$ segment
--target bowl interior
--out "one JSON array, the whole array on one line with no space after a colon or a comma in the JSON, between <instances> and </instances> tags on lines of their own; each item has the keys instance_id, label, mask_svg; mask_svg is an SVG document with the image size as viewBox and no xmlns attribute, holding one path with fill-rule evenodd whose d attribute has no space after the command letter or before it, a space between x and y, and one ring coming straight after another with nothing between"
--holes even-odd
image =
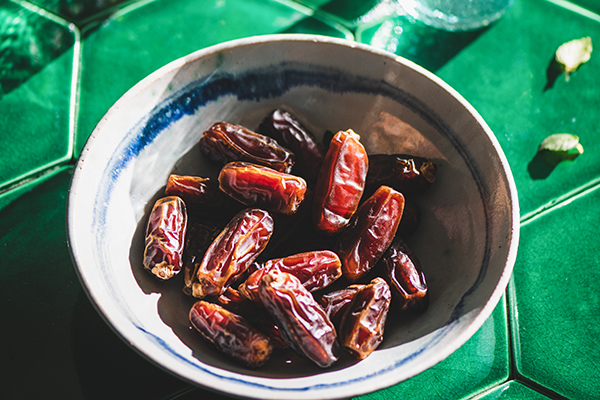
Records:
<instances>
[{"instance_id":1,"label":"bowl interior","mask_svg":"<svg viewBox=\"0 0 600 400\"><path fill-rule=\"evenodd\" d=\"M341 398L368 392L405 380L441 361L464 343L488 317L501 296L512 270L518 239L518 208L514 183L503 154L489 129L469 104L437 78L409 62L363 46L328 38L283 35L240 40L200 51L156 71L122 97L97 126L82 153L75 172L69 198L69 239L80 278L100 312L125 340L159 365L193 382L235 395L260 398ZM156 198L160 196L170 173L216 176L219 168L204 160L196 146L203 132L216 121L228 121L254 129L270 111L283 105L320 139L327 129L334 132L351 128L357 132L369 153L406 153L430 158L438 164L438 178L430 190L418 198L423 221L409 243L422 262L431 295L428 311L413 318L390 314L383 344L368 358L358 363L346 356L326 371L288 351L279 353L258 371L244 368L207 346L189 327L187 315L193 300L182 293L182 276L160 283L142 268L143 236L148 213Z\"/></svg>"}]
</instances>

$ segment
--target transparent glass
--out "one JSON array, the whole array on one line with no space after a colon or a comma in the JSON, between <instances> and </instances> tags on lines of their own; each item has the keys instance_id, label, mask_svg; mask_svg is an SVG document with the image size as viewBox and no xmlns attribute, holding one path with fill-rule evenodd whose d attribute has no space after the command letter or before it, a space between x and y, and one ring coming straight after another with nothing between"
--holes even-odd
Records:
<instances>
[{"instance_id":1,"label":"transparent glass","mask_svg":"<svg viewBox=\"0 0 600 400\"><path fill-rule=\"evenodd\" d=\"M513 0L398 0L407 13L426 24L439 29L443 29L449 31L463 31L476 29L484 27L494 22L504 14L513 2Z\"/></svg>"}]
</instances>

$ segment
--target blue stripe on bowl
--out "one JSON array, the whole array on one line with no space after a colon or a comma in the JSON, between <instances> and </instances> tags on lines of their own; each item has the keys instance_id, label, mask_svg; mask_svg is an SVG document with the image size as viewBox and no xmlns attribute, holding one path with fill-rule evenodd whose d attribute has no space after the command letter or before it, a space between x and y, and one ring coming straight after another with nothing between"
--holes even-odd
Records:
<instances>
[{"instance_id":1,"label":"blue stripe on bowl","mask_svg":"<svg viewBox=\"0 0 600 400\"><path fill-rule=\"evenodd\" d=\"M198 109L223 96L234 95L241 101L254 101L279 97L294 87L303 86L314 86L337 94L354 93L383 96L389 98L411 110L449 141L464 160L477 186L486 221L486 235L484 255L477 279L463 296L453 311L446 325L418 350L387 368L373 372L358 379L329 384L322 384L300 388L283 389L219 375L179 355L158 337L138 326L139 330L152 337L155 342L173 355L210 374L226 379L275 390L293 391L335 387L371 378L398 368L442 340L456 322L462 311L467 297L475 291L486 275L490 256L490 234L488 202L489 197L480 172L470 158L466 148L454 131L437 113L413 95L386 82L348 74L340 69L317 66L307 63L285 62L259 69L236 74L218 72L197 80L158 104L151 113L126 134L108 163L99 186L95 201L93 225L97 235L96 247L101 250L99 255L105 262L109 257L104 252L105 234L104 224L110 197L120 173L146 146L154 141L164 129L184 116L194 114ZM133 323L138 319L124 306L124 310ZM109 289L116 300L120 297L113 289ZM109 282L112 278L105 274L104 279Z\"/></svg>"}]
</instances>

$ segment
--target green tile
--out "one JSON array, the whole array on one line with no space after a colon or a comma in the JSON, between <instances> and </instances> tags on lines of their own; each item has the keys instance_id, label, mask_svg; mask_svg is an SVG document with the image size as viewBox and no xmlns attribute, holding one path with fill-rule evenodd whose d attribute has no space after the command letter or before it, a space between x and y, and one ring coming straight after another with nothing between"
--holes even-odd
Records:
<instances>
[{"instance_id":1,"label":"green tile","mask_svg":"<svg viewBox=\"0 0 600 400\"><path fill-rule=\"evenodd\" d=\"M61 168L44 177L0 196L0 247L2 254L0 265L0 290L3 306L0 311L2 326L0 333L0 375L2 379L2 397L11 399L60 398L66 399L85 398L92 399L137 398L160 399L187 389L188 385L145 360L120 340L102 319L85 294L75 272L67 245L65 219L67 192L72 172L72 168Z\"/></svg>"},{"instance_id":2,"label":"green tile","mask_svg":"<svg viewBox=\"0 0 600 400\"><path fill-rule=\"evenodd\" d=\"M49 19L12 1L0 0L0 110L0 144L0 189L29 175L56 163L70 159L71 153L70 105L73 68L74 45L79 37L76 29L53 19Z\"/></svg>"},{"instance_id":3,"label":"green tile","mask_svg":"<svg viewBox=\"0 0 600 400\"><path fill-rule=\"evenodd\" d=\"M386 389L373 393L355 398L355 400L379 400L419 398L421 400L444 400L463 399L488 389L507 380L509 373L509 349L507 329L506 302L503 296L492 314L475 335L454 353L440 363L411 379Z\"/></svg>"},{"instance_id":4,"label":"green tile","mask_svg":"<svg viewBox=\"0 0 600 400\"><path fill-rule=\"evenodd\" d=\"M75 23L79 26L83 25L88 21L98 18L110 11L121 5L132 2L132 0L28 0L32 3L38 6L58 15L71 22Z\"/></svg>"},{"instance_id":5,"label":"green tile","mask_svg":"<svg viewBox=\"0 0 600 400\"><path fill-rule=\"evenodd\" d=\"M500 386L481 396L476 398L478 400L498 400L502 399L509 400L545 400L549 398L522 384L516 381L511 381Z\"/></svg>"},{"instance_id":6,"label":"green tile","mask_svg":"<svg viewBox=\"0 0 600 400\"><path fill-rule=\"evenodd\" d=\"M593 12L597 14L600 14L600 2L597 1L599 0L571 0L568 2L572 3L577 6L582 8L587 11ZM548 0L550 1L554 1L558 3L559 4L561 4L565 2L564 0ZM583 10L579 12L585 12Z\"/></svg>"},{"instance_id":7,"label":"green tile","mask_svg":"<svg viewBox=\"0 0 600 400\"><path fill-rule=\"evenodd\" d=\"M388 0L297 0L298 2L318 10L349 27L354 28L360 24L370 20L380 18L382 14L390 14L398 10L402 10L397 2Z\"/></svg>"},{"instance_id":8,"label":"green tile","mask_svg":"<svg viewBox=\"0 0 600 400\"><path fill-rule=\"evenodd\" d=\"M289 32L300 33L318 33L331 36L347 37L349 33L340 30L316 18L308 18L312 11L304 7L293 8L277 1L253 0L213 0L209 1L185 0L159 0L131 8L105 22L97 29L86 33L83 43L83 66L81 82L79 123L76 147L76 155L80 152L87 138L97 123L115 101L136 83L155 70L174 60L197 50L225 41L248 36Z\"/></svg>"},{"instance_id":9,"label":"green tile","mask_svg":"<svg viewBox=\"0 0 600 400\"><path fill-rule=\"evenodd\" d=\"M600 107L600 58L595 55L573 75L568 83L561 74L549 88L547 74L556 49L564 42L589 35L594 43L600 43L600 22L543 0L516 0L512 7L498 22L487 29L453 34L429 28L399 17L356 31L360 40L395 52L421 64L434 72L452 86L474 106L490 126L498 139L508 159L517 185L522 215L527 214L599 177L600 165L593 156L600 153L600 137L597 133L597 111ZM536 155L538 146L545 137L557 132L568 132L579 136L585 149L584 155L571 162L563 162L553 168L540 161Z\"/></svg>"},{"instance_id":10,"label":"green tile","mask_svg":"<svg viewBox=\"0 0 600 400\"><path fill-rule=\"evenodd\" d=\"M600 205L600 189L596 188L566 204L529 222L522 227L519 252L510 287L511 313L514 342L515 364L519 374L548 388L570 399L594 399L600 392L600 363L600 291L597 284L600 280L600 240L598 236L598 209Z\"/></svg>"}]
</instances>

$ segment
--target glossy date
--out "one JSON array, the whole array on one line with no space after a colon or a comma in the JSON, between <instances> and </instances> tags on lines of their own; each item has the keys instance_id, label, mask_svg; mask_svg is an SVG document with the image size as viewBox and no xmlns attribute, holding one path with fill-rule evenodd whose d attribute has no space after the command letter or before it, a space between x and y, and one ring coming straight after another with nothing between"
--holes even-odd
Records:
<instances>
[{"instance_id":1,"label":"glossy date","mask_svg":"<svg viewBox=\"0 0 600 400\"><path fill-rule=\"evenodd\" d=\"M336 331L332 323L312 295L302 284L299 279L291 274L276 269L272 269L263 275L259 287L259 295L261 302L274 318L281 331L281 335L286 342L295 352L308 358L323 368L330 366L338 359L339 348Z\"/></svg>"},{"instance_id":2,"label":"glossy date","mask_svg":"<svg viewBox=\"0 0 600 400\"><path fill-rule=\"evenodd\" d=\"M437 172L437 167L435 163L424 158L400 154L377 154L373 155L369 155L369 170L366 179L366 186L369 188L376 188L382 185L387 185L404 194L422 194L428 189L435 180Z\"/></svg>"},{"instance_id":3,"label":"glossy date","mask_svg":"<svg viewBox=\"0 0 600 400\"><path fill-rule=\"evenodd\" d=\"M294 153L295 157L294 173L303 176L312 181L316 181L323 161L324 155L323 149L315 139L312 133L305 129L297 119L290 113L280 109L276 109L264 119L259 126L259 132L276 140Z\"/></svg>"},{"instance_id":4,"label":"glossy date","mask_svg":"<svg viewBox=\"0 0 600 400\"><path fill-rule=\"evenodd\" d=\"M206 340L218 349L239 361L247 367L254 368L262 366L271 356L273 349L270 338L248 323L243 317L231 312L216 304L200 300L193 305L189 313L189 321L192 327Z\"/></svg>"},{"instance_id":5,"label":"glossy date","mask_svg":"<svg viewBox=\"0 0 600 400\"><path fill-rule=\"evenodd\" d=\"M369 199L362 204L353 216L351 221L340 236L337 249L342 263L343 275L350 281L355 281L365 275L378 261L391 243L398 228L404 210L404 196L390 187L381 186Z\"/></svg>"},{"instance_id":6,"label":"glossy date","mask_svg":"<svg viewBox=\"0 0 600 400\"><path fill-rule=\"evenodd\" d=\"M331 141L316 183L313 207L313 221L317 230L331 235L339 233L349 221L351 217L357 209L364 190L367 172L369 166L367 153L360 141L360 136L350 129L338 132Z\"/></svg>"},{"instance_id":7,"label":"glossy date","mask_svg":"<svg viewBox=\"0 0 600 400\"><path fill-rule=\"evenodd\" d=\"M391 293L388 284L381 277L376 277L369 284L362 287L354 295L350 304L347 308L340 323L339 335L341 345L358 359L363 359L372 353L379 345L383 339L385 325L391 300Z\"/></svg>"},{"instance_id":8,"label":"glossy date","mask_svg":"<svg viewBox=\"0 0 600 400\"><path fill-rule=\"evenodd\" d=\"M218 179L221 190L238 201L248 206L260 207L283 214L292 214L296 212L305 198L307 187L306 182L301 178L287 173L279 172L267 167L245 162L232 162L227 164L222 168Z\"/></svg>"},{"instance_id":9,"label":"glossy date","mask_svg":"<svg viewBox=\"0 0 600 400\"><path fill-rule=\"evenodd\" d=\"M224 122L219 122L212 125L203 135L200 141L200 150L205 156L214 161L223 164L233 161L245 161L267 166L278 171L289 173L293 167L295 157L293 153L279 145L274 139L265 136L252 131L242 126Z\"/></svg>"},{"instance_id":10,"label":"glossy date","mask_svg":"<svg viewBox=\"0 0 600 400\"><path fill-rule=\"evenodd\" d=\"M156 201L150 214L145 235L145 247L143 263L145 269L149 271L155 276L160 279L165 280L169 279L178 274L182 267L182 258L185 241L185 237L187 224L187 213L185 203L179 197L173 196L167 196Z\"/></svg>"},{"instance_id":11,"label":"glossy date","mask_svg":"<svg viewBox=\"0 0 600 400\"><path fill-rule=\"evenodd\" d=\"M275 267L281 271L289 273L297 277L306 289L312 292L318 290L325 288L342 276L341 263L337 254L331 251L324 250L301 253L281 258L269 260L258 266L256 270L239 287L241 294L252 301L259 302L258 288L263 275Z\"/></svg>"},{"instance_id":12,"label":"glossy date","mask_svg":"<svg viewBox=\"0 0 600 400\"><path fill-rule=\"evenodd\" d=\"M260 209L246 209L235 216L211 244L207 250L198 268L192 288L192 296L199 298L203 298L207 296L217 296L221 294L237 279L241 276L266 246L272 234L274 226L272 217L268 212Z\"/></svg>"},{"instance_id":13,"label":"glossy date","mask_svg":"<svg viewBox=\"0 0 600 400\"><path fill-rule=\"evenodd\" d=\"M386 274L386 280L388 281L392 291L395 306L402 312L416 313L420 313L427 309L429 303L428 288L420 260L417 257L403 240L399 238L395 238L393 242L385 253L380 262L384 265Z\"/></svg>"}]
</instances>

